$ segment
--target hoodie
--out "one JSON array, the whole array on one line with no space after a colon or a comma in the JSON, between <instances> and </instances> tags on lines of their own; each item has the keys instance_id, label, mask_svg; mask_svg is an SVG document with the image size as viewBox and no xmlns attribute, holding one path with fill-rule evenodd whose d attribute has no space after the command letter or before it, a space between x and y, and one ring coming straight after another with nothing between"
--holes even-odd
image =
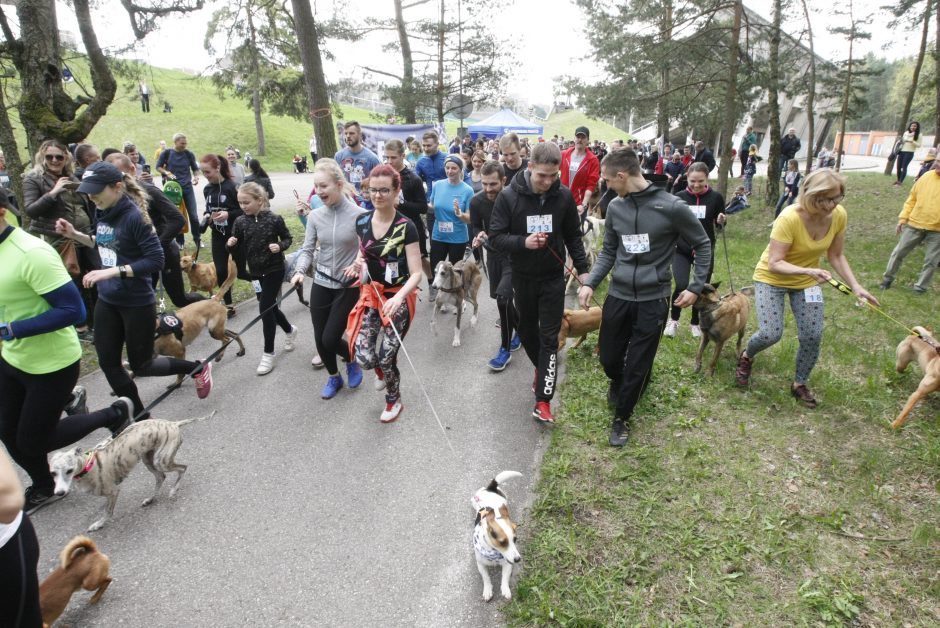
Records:
<instances>
[{"instance_id":1,"label":"hoodie","mask_svg":"<svg viewBox=\"0 0 940 628\"><path fill-rule=\"evenodd\" d=\"M304 241L295 261L294 273L306 273L314 257L314 252L318 244L320 249L317 261L314 282L327 288L335 289L348 287L334 280L343 278L343 269L351 265L355 260L359 250L359 240L356 230L357 219L367 212L344 195L342 199L334 208L324 205L316 208L308 214Z\"/></svg>"},{"instance_id":2,"label":"hoodie","mask_svg":"<svg viewBox=\"0 0 940 628\"><path fill-rule=\"evenodd\" d=\"M106 210L97 212L96 242L103 269L128 265L133 269L133 275L126 278L115 277L97 283L98 298L110 305L122 307L137 307L156 303L151 276L162 270L164 263L164 252L153 226L145 220L143 212L125 195L116 204Z\"/></svg>"},{"instance_id":3,"label":"hoodie","mask_svg":"<svg viewBox=\"0 0 940 628\"><path fill-rule=\"evenodd\" d=\"M530 171L525 170L518 173L509 185L501 191L494 204L489 233L491 243L493 247L509 256L513 273L526 278L553 278L564 273L563 264L568 250L579 275L588 272L589 266L582 243L578 211L570 190L556 180L545 194L539 195L531 190ZM547 247L533 250L525 248L525 241L530 233L530 224L540 224L549 234Z\"/></svg>"},{"instance_id":4,"label":"hoodie","mask_svg":"<svg viewBox=\"0 0 940 628\"><path fill-rule=\"evenodd\" d=\"M700 295L708 274L712 246L704 228L685 202L651 184L642 191L613 199L607 209L603 247L585 284L594 289L613 270L608 294L621 300L639 302L668 298L672 292L672 277L671 264L680 236L696 251L694 273L687 290Z\"/></svg>"}]
</instances>

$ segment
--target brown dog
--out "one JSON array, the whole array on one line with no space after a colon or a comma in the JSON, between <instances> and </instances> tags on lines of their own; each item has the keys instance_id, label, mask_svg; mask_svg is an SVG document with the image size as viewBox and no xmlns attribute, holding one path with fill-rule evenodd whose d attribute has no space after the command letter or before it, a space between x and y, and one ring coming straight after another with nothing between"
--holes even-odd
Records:
<instances>
[{"instance_id":1,"label":"brown dog","mask_svg":"<svg viewBox=\"0 0 940 628\"><path fill-rule=\"evenodd\" d=\"M913 328L920 336L908 335L898 346L896 352L896 369L899 373L904 372L908 364L916 359L924 375L917 389L911 394L901 412L891 425L895 429L904 425L917 402L940 388L940 346L927 329L919 326Z\"/></svg>"},{"instance_id":2,"label":"brown dog","mask_svg":"<svg viewBox=\"0 0 940 628\"><path fill-rule=\"evenodd\" d=\"M96 544L90 539L84 536L77 536L68 543L60 554L60 565L41 583L39 592L42 620L46 626L51 626L65 610L73 593L81 589L97 592L90 598L90 603L94 604L98 602L112 581L109 575L110 562L107 556L97 550Z\"/></svg>"},{"instance_id":3,"label":"brown dog","mask_svg":"<svg viewBox=\"0 0 940 628\"><path fill-rule=\"evenodd\" d=\"M580 309L576 310L565 309L558 338L559 343L558 348L560 351L564 346L569 336L580 338L571 348L576 348L582 344L586 338L588 333L599 330L601 324L602 310L600 306L593 306L588 310L584 310Z\"/></svg>"},{"instance_id":4,"label":"brown dog","mask_svg":"<svg viewBox=\"0 0 940 628\"><path fill-rule=\"evenodd\" d=\"M175 312L175 317L179 320L182 329L180 337L173 333L159 334L154 341L154 350L156 354L182 359L186 357L186 349L201 333L203 329L208 329L211 337L222 342L224 347L234 340L239 344L239 350L236 355L240 357L245 354L245 348L239 335L226 328L227 308L216 299L222 295L220 291L215 297L190 304ZM157 329L160 330L160 317L157 317ZM217 362L223 357L224 351L216 358ZM177 382L182 380L184 376L180 375Z\"/></svg>"},{"instance_id":5,"label":"brown dog","mask_svg":"<svg viewBox=\"0 0 940 628\"><path fill-rule=\"evenodd\" d=\"M716 364L725 342L735 334L738 336L737 341L736 355L740 355L742 342L750 310L749 291L740 291L719 298L717 290L721 282L717 282L713 285L705 284L701 294L693 307L699 311L702 335L698 351L695 358L695 373L701 370L703 353L708 343L712 340L716 345L714 353L707 371L710 376L714 375Z\"/></svg>"},{"instance_id":6,"label":"brown dog","mask_svg":"<svg viewBox=\"0 0 940 628\"><path fill-rule=\"evenodd\" d=\"M228 272L226 280L218 287L218 291L214 296L212 291L217 289L217 275L214 263L198 263L194 257L189 255L185 255L180 258L181 269L188 275L191 289L208 292L212 296L221 299L229 290L237 278L237 270L234 260L230 255L228 259Z\"/></svg>"}]
</instances>

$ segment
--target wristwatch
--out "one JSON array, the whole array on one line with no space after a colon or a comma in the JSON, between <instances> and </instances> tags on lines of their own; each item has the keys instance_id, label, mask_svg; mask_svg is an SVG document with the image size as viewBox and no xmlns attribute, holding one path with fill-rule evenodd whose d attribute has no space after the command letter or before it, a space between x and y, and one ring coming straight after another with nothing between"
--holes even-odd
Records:
<instances>
[{"instance_id":1,"label":"wristwatch","mask_svg":"<svg viewBox=\"0 0 940 628\"><path fill-rule=\"evenodd\" d=\"M122 265L118 267L121 279L126 279L127 277L127 267L126 265Z\"/></svg>"}]
</instances>

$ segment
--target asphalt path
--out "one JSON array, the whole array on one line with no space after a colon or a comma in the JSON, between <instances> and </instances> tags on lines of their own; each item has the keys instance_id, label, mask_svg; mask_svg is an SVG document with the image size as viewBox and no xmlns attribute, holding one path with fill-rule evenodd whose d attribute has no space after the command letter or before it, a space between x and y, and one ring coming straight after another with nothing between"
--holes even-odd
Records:
<instances>
[{"instance_id":1,"label":"asphalt path","mask_svg":"<svg viewBox=\"0 0 940 628\"><path fill-rule=\"evenodd\" d=\"M484 604L471 546L472 493L503 469L519 470L525 476L505 485L515 518L524 521L550 430L532 420L532 367L520 349L504 373L492 373L485 364L498 348L497 312L484 280L478 326L464 329L462 347L451 347L454 314L440 316L437 336L429 328L431 303L420 300L414 324L404 341L418 374L400 353L404 412L396 423L385 425L378 421L385 397L373 388L374 376L368 372L359 390L344 389L333 401L319 399L327 373L310 368L314 347L309 313L292 294L285 301L284 312L301 330L295 352L282 352L283 334L278 331L276 368L264 378L254 374L263 349L260 323L243 335L249 353L240 359L232 349L214 369L214 388L208 400L198 400L190 381L153 411L154 418L177 420L218 412L214 419L185 426L177 461L190 465L177 496L170 500L166 485L154 505L144 508L139 504L152 492L153 478L140 464L124 482L113 519L100 531L88 534L111 559L113 583L98 605L88 605L89 593L77 593L61 621L63 625L88 626L486 626L502 624L497 602ZM41 546L40 579L53 568L62 546L96 520L106 499L75 492L33 515ZM113 402L101 372L84 377L92 410ZM154 399L173 378L138 379L143 401ZM242 305L229 327L239 330L258 313L254 302ZM205 356L218 346L205 334L187 350L190 358ZM418 383L420 378L444 426L451 450ZM91 447L107 435L99 430L80 443ZM306 174L278 185L289 189Z\"/></svg>"}]
</instances>

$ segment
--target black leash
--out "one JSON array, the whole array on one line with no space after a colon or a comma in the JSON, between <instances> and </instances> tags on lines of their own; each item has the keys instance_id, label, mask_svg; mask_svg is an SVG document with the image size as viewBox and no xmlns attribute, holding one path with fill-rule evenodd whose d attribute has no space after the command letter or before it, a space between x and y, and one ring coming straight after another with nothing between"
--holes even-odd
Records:
<instances>
[{"instance_id":1,"label":"black leash","mask_svg":"<svg viewBox=\"0 0 940 628\"><path fill-rule=\"evenodd\" d=\"M148 413L168 397L176 390L181 387L183 382L192 377L202 369L204 365L210 363L223 353L232 341L230 340L203 360L182 380L174 383L136 415L133 420L135 422ZM264 315L281 304L285 298L297 290L298 286L293 285L285 292L268 308L261 312L236 334L240 336L245 333L262 319Z\"/></svg>"}]
</instances>

